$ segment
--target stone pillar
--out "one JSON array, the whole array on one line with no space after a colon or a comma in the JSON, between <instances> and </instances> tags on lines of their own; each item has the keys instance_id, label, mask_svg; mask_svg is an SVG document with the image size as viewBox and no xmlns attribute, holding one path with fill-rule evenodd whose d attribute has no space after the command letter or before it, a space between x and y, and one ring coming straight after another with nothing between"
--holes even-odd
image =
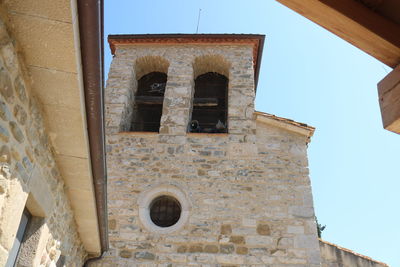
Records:
<instances>
[{"instance_id":1,"label":"stone pillar","mask_svg":"<svg viewBox=\"0 0 400 267\"><path fill-rule=\"evenodd\" d=\"M193 71L189 59L184 57L180 57L177 53L176 58L171 59L171 64L169 68L166 90L164 97L163 110L161 121L160 134L176 135L186 135L189 118L191 112L191 108L193 96Z\"/></svg>"}]
</instances>

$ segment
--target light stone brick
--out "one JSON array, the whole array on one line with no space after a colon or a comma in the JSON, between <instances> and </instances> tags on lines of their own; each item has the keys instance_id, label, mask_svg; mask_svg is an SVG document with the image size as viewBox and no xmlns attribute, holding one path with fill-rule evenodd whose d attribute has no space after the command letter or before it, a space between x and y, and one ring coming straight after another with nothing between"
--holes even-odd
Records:
<instances>
[{"instance_id":1,"label":"light stone brick","mask_svg":"<svg viewBox=\"0 0 400 267\"><path fill-rule=\"evenodd\" d=\"M304 234L304 227L302 226L288 226L288 228L287 232L293 234Z\"/></svg>"},{"instance_id":2,"label":"light stone brick","mask_svg":"<svg viewBox=\"0 0 400 267\"><path fill-rule=\"evenodd\" d=\"M317 240L316 240L314 235L297 235L294 239L294 248L305 248L307 249L312 248L316 248L318 244Z\"/></svg>"},{"instance_id":3,"label":"light stone brick","mask_svg":"<svg viewBox=\"0 0 400 267\"><path fill-rule=\"evenodd\" d=\"M251 245L259 245L268 246L272 245L273 241L273 238L268 236L247 236L246 239L246 244Z\"/></svg>"},{"instance_id":4,"label":"light stone brick","mask_svg":"<svg viewBox=\"0 0 400 267\"><path fill-rule=\"evenodd\" d=\"M169 45L144 45L118 46L111 68L105 92L106 104L106 138L107 152L109 215L115 222L110 232L111 250L127 249L133 251L132 255L145 255L144 251L152 255L152 266L264 266L273 265L279 266L310 265L312 252L319 253L314 243L317 239L316 233L308 232L308 226L314 221L306 159L307 137L285 129L265 124L254 120L254 78L251 47L246 45ZM217 55L229 63L228 114L228 134L186 134L192 106L194 68L196 59L205 55ZM167 85L164 100L160 133L143 133L139 132L119 133L125 127L129 126L131 102L137 86L135 64L136 60L149 56L160 56L169 62ZM139 218L127 222L127 218L137 216L142 193L166 184L176 186L185 193L190 204L189 217L183 227L171 233L159 234L147 228ZM138 263L114 253L91 265L94 266L140 266L146 259L137 259ZM305 231L310 243L307 247L300 246L298 236L304 238ZM142 243L155 244L140 249Z\"/></svg>"},{"instance_id":5,"label":"light stone brick","mask_svg":"<svg viewBox=\"0 0 400 267\"><path fill-rule=\"evenodd\" d=\"M2 41L6 37L7 42L0 42L0 94L0 140L1 154L0 181L6 176L6 184L1 183L0 202L0 266L4 266L19 225L23 209L27 207L35 218L44 216L43 225L30 234L31 238L22 249L20 266L54 266L61 254L66 256L66 266L82 266L87 254L80 240L76 225L63 182L59 174L48 135L42 115L40 104L35 101L30 92L29 76L23 61L16 53L15 41L0 18L0 33ZM4 145L9 149L3 150Z\"/></svg>"},{"instance_id":6,"label":"light stone brick","mask_svg":"<svg viewBox=\"0 0 400 267\"><path fill-rule=\"evenodd\" d=\"M256 227L257 223L258 222L254 219L243 218L242 221L242 225L246 227Z\"/></svg>"}]
</instances>

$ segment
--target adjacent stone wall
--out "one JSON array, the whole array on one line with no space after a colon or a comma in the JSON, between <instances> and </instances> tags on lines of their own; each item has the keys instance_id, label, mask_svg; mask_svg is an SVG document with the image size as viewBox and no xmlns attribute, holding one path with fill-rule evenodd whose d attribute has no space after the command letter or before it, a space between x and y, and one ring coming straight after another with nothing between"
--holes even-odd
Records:
<instances>
[{"instance_id":1,"label":"adjacent stone wall","mask_svg":"<svg viewBox=\"0 0 400 267\"><path fill-rule=\"evenodd\" d=\"M35 218L32 225L28 226L30 233L17 266L54 266L61 254L66 256L65 266L82 266L86 253L78 236L72 211L64 189L64 184L57 168L41 114L40 106L32 95L29 86L29 79L22 62L21 57L17 52L15 41L8 35L4 20L0 20L0 267L4 265L7 260L9 251L14 241L23 210L25 206ZM40 224L36 225L39 220Z\"/></svg>"},{"instance_id":2,"label":"adjacent stone wall","mask_svg":"<svg viewBox=\"0 0 400 267\"><path fill-rule=\"evenodd\" d=\"M323 267L389 267L385 263L379 262L372 259L366 256L361 255L352 251L321 240L319 243L320 247L322 264L320 265Z\"/></svg>"},{"instance_id":3,"label":"adjacent stone wall","mask_svg":"<svg viewBox=\"0 0 400 267\"><path fill-rule=\"evenodd\" d=\"M106 92L106 104L109 232L110 249L104 258L90 266L309 266L320 266L320 258L306 155L307 137L274 126L258 123L253 119L254 105L254 79L251 47L246 45L230 46L185 45L153 46L118 46L110 71ZM222 57L229 65L229 109L228 122L229 134L186 134L193 95L193 64L198 57L207 55L217 58ZM160 133L123 132L128 122L126 118L135 90L135 61L144 56L161 56L169 62L168 79L161 122ZM144 226L139 216L139 205L148 191L164 186L178 188L187 196L190 208L188 221L177 231L166 234L155 233Z\"/></svg>"}]
</instances>

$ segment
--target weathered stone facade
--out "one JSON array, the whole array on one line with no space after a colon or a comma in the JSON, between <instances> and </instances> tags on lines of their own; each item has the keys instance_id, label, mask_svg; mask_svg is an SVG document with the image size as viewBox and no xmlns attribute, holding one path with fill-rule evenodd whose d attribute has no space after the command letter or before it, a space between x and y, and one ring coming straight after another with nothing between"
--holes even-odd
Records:
<instances>
[{"instance_id":1,"label":"weathered stone facade","mask_svg":"<svg viewBox=\"0 0 400 267\"><path fill-rule=\"evenodd\" d=\"M73 215L65 189L54 158L51 146L41 114L40 105L32 94L30 88L30 81L21 56L16 48L16 41L11 38L4 23L0 19L0 148L0 266L4 266L7 261L9 252L14 242L22 214L25 208L33 215L32 219L27 228L27 234L22 244L16 266L55 266L61 255L66 266L82 266L86 254L77 232Z\"/></svg>"},{"instance_id":2,"label":"weathered stone facade","mask_svg":"<svg viewBox=\"0 0 400 267\"><path fill-rule=\"evenodd\" d=\"M254 113L254 76L252 47L246 44L228 45L211 44L207 45L150 45L133 44L117 46L110 71L106 91L106 130L108 181L108 201L110 250L103 258L90 266L320 266L320 255L316 230L310 182L308 175L306 148L312 129L306 129L304 135L290 129L301 126L281 127L291 122L282 120L272 123L255 118L263 115ZM187 133L187 126L190 119L194 91L193 86L195 76L209 71L222 73L229 78L228 97L228 134ZM138 76L157 70L154 63L158 60L168 63L167 72L168 78L159 133L128 132ZM143 200L154 190L169 192L176 190L184 195L181 199L188 207L188 218L179 229L166 233L158 232L146 226L141 214ZM152 62L146 65L142 61Z\"/></svg>"},{"instance_id":3,"label":"weathered stone facade","mask_svg":"<svg viewBox=\"0 0 400 267\"><path fill-rule=\"evenodd\" d=\"M388 267L388 265L384 263L374 260L366 256L356 253L353 251L337 246L337 245L320 240L321 262L321 267Z\"/></svg>"}]
</instances>

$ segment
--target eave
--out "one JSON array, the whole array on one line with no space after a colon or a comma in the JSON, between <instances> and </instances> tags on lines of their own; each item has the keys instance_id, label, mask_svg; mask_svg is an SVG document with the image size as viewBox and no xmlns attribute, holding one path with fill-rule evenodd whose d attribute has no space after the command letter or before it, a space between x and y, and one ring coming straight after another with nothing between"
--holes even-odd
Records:
<instances>
[{"instance_id":1,"label":"eave","mask_svg":"<svg viewBox=\"0 0 400 267\"><path fill-rule=\"evenodd\" d=\"M359 1L347 0L276 0L291 9L321 26L369 54L392 68L396 67L400 62L400 25L390 18L366 6Z\"/></svg>"},{"instance_id":2,"label":"eave","mask_svg":"<svg viewBox=\"0 0 400 267\"><path fill-rule=\"evenodd\" d=\"M272 114L256 111L254 113L255 119L256 121L267 124L287 130L304 136L305 136L309 141L313 134L314 134L315 128L304 123L297 122L293 120L281 117L276 116Z\"/></svg>"},{"instance_id":3,"label":"eave","mask_svg":"<svg viewBox=\"0 0 400 267\"><path fill-rule=\"evenodd\" d=\"M43 1L25 0L21 1L7 0L3 1L7 14L7 23L23 57L27 71L31 79L31 87L32 93L38 100L46 126L46 131L50 138L56 162L65 185L66 192L69 198L77 226L78 233L87 252L92 255L98 255L107 248L107 243L105 181L105 171L102 128L102 110L97 107L101 105L103 72L102 67L102 1L76 1L48 0ZM98 39L94 47L92 42L90 49L99 52L95 54L87 53L87 47L82 40L89 35ZM78 15L78 3L87 5L90 9L82 18L80 9ZM84 67L89 59L98 65L96 70ZM96 20L97 24L84 25L89 19ZM92 34L96 32L101 34Z\"/></svg>"}]
</instances>

